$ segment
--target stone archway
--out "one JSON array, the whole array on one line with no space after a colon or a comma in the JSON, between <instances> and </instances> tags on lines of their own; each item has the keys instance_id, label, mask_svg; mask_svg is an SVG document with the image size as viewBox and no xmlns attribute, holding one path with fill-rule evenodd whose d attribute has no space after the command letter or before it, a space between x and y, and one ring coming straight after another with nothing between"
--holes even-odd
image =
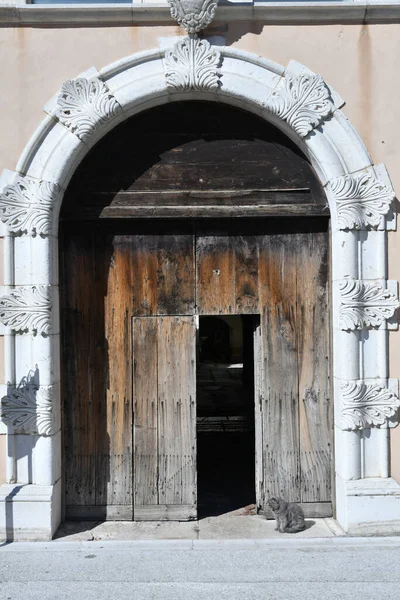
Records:
<instances>
[{"instance_id":1,"label":"stone archway","mask_svg":"<svg viewBox=\"0 0 400 600\"><path fill-rule=\"evenodd\" d=\"M341 111L342 98L319 77L293 60L287 68L241 51L211 46L207 40L188 36L166 51L154 50L129 57L99 71L94 68L63 85L57 96L45 106L47 116L27 146L14 172L4 171L0 181L0 216L7 229L5 248L7 269L6 292L0 299L0 315L6 342L6 377L10 384L2 402L2 419L8 426L7 484L1 488L0 525L14 531L14 536L50 538L61 520L61 463L59 374L59 313L57 259L58 216L64 192L78 164L97 141L124 119L156 105L185 99L214 101L241 107L269 121L290 137L310 160L326 192L332 219L333 382L335 413L336 512L338 520L346 530L355 530L359 525L395 521L400 488L389 476L389 426L397 425L396 414L399 406L397 380L388 379L387 332L397 305L397 284L386 280L386 231L394 228L395 218L390 209L394 194L384 165L373 165L364 145ZM29 454L32 466L28 481L21 481L17 457Z\"/></svg>"}]
</instances>

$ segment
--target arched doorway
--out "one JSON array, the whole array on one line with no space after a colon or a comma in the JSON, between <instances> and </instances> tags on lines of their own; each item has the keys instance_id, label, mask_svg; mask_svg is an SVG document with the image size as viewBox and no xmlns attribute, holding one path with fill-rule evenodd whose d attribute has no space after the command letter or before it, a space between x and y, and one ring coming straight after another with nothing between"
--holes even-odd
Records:
<instances>
[{"instance_id":1,"label":"arched doorway","mask_svg":"<svg viewBox=\"0 0 400 600\"><path fill-rule=\"evenodd\" d=\"M104 138L83 160L66 192L60 218L61 298L66 516L70 518L153 519L188 519L197 517L196 457L196 334L198 317L221 315L250 317L252 355L254 434L254 496L259 509L264 510L266 497L274 493L303 504L309 516L331 514L332 422L329 383L328 320L328 214L325 195L310 166L295 146L271 125L238 109L198 101L158 107L122 123Z\"/></svg>"}]
</instances>

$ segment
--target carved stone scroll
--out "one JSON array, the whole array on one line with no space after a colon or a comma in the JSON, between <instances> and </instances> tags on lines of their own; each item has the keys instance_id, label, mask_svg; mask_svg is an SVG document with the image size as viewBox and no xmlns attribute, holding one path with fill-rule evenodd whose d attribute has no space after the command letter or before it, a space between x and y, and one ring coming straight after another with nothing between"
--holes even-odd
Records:
<instances>
[{"instance_id":1,"label":"carved stone scroll","mask_svg":"<svg viewBox=\"0 0 400 600\"><path fill-rule=\"evenodd\" d=\"M207 40L189 36L180 41L170 50L166 52L165 57L166 78L167 86L174 91L185 91L189 90L212 91L218 88L220 75L218 71L221 61L221 55L219 51L211 46Z\"/></svg>"},{"instance_id":2,"label":"carved stone scroll","mask_svg":"<svg viewBox=\"0 0 400 600\"><path fill-rule=\"evenodd\" d=\"M60 191L58 185L42 180L38 180L25 176L18 176L13 184L6 186L0 194L0 216L1 220L8 227L9 231L20 234L39 235L49 235L51 232L51 227L53 206Z\"/></svg>"},{"instance_id":3,"label":"carved stone scroll","mask_svg":"<svg viewBox=\"0 0 400 600\"><path fill-rule=\"evenodd\" d=\"M341 382L341 407L340 412L342 427L343 430L356 430L375 426L379 427L387 424L387 421L395 416L400 406L400 401L397 395L390 389L380 384L370 384L360 381Z\"/></svg>"},{"instance_id":4,"label":"carved stone scroll","mask_svg":"<svg viewBox=\"0 0 400 600\"><path fill-rule=\"evenodd\" d=\"M379 327L388 319L392 317L399 304L398 298L389 290L375 283L369 283L359 280L347 279L339 282L339 287L341 300L340 311L340 320L339 325L342 330L358 330L371 327Z\"/></svg>"},{"instance_id":5,"label":"carved stone scroll","mask_svg":"<svg viewBox=\"0 0 400 600\"><path fill-rule=\"evenodd\" d=\"M346 175L332 180L329 184L336 202L338 223L339 229L362 229L379 226L383 216L387 214L395 195L393 189L377 178L373 171L372 170L352 175Z\"/></svg>"},{"instance_id":6,"label":"carved stone scroll","mask_svg":"<svg viewBox=\"0 0 400 600\"><path fill-rule=\"evenodd\" d=\"M56 115L60 122L74 133L77 137L83 141L87 140L97 128L116 115L121 111L121 107L104 82L98 78L84 79L86 78L80 78L73 80L68 80L64 82L57 100L58 107L56 111Z\"/></svg>"},{"instance_id":7,"label":"carved stone scroll","mask_svg":"<svg viewBox=\"0 0 400 600\"><path fill-rule=\"evenodd\" d=\"M306 74L294 77L285 77L285 87L274 91L268 99L268 107L272 113L276 115L288 123L301 137L305 137L313 128L318 126L324 118L328 117L332 111L333 105L330 98L330 93L321 76L317 75Z\"/></svg>"},{"instance_id":8,"label":"carved stone scroll","mask_svg":"<svg viewBox=\"0 0 400 600\"><path fill-rule=\"evenodd\" d=\"M51 330L51 295L49 286L32 286L15 288L7 295L0 297L0 321L6 326L20 333L30 333L42 335L48 335Z\"/></svg>"},{"instance_id":9,"label":"carved stone scroll","mask_svg":"<svg viewBox=\"0 0 400 600\"><path fill-rule=\"evenodd\" d=\"M4 423L13 428L15 431L29 434L50 435L54 432L53 403L52 387L46 387L42 388L32 383L27 383L24 385L9 389L7 395L1 399L1 417Z\"/></svg>"}]
</instances>

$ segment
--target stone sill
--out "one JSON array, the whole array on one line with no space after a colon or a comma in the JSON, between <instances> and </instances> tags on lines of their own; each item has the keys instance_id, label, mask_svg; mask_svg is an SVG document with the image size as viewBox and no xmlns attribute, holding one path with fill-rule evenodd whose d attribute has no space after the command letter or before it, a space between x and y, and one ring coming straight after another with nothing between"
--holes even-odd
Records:
<instances>
[{"instance_id":1,"label":"stone sill","mask_svg":"<svg viewBox=\"0 0 400 600\"><path fill-rule=\"evenodd\" d=\"M390 478L368 478L357 480L345 481L346 489L346 496L389 496L400 497L400 486L393 478L389 477ZM400 520L399 522L399 528L400 526ZM400 511L399 516L400 518Z\"/></svg>"},{"instance_id":2,"label":"stone sill","mask_svg":"<svg viewBox=\"0 0 400 600\"><path fill-rule=\"evenodd\" d=\"M381 24L400 23L400 0L348 0L280 2L276 1L269 2L222 0L215 17L214 24L242 21L258 21L276 25L315 24ZM176 23L170 16L170 10L166 1L162 1L126 4L98 4L71 4L33 5L21 3L4 3L0 0L0 27L28 27L59 26L100 26L135 25L152 23L172 26Z\"/></svg>"}]
</instances>

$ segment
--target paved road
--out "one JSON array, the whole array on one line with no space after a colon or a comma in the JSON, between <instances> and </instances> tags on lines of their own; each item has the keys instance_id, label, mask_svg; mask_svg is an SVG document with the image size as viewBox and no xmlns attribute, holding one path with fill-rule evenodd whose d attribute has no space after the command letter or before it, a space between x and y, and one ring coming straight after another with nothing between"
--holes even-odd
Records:
<instances>
[{"instance_id":1,"label":"paved road","mask_svg":"<svg viewBox=\"0 0 400 600\"><path fill-rule=\"evenodd\" d=\"M325 599L400 600L400 538L334 538L321 540L285 538L281 540L169 541L16 543L0 546L0 600L72 600L173 600L292 600Z\"/></svg>"}]
</instances>

